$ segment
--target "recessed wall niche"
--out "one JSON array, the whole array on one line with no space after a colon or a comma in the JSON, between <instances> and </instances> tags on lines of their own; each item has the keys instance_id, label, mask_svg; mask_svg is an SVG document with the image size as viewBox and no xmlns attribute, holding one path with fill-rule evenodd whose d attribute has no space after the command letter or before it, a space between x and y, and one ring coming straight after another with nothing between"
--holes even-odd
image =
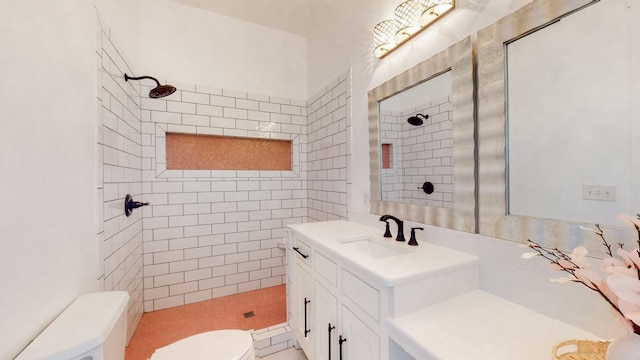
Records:
<instances>
[{"instance_id":1,"label":"recessed wall niche","mask_svg":"<svg viewBox=\"0 0 640 360\"><path fill-rule=\"evenodd\" d=\"M167 170L279 170L288 171L292 170L292 142L288 140L279 140L260 138L252 138L210 135L202 135L166 132L166 152Z\"/></svg>"},{"instance_id":2,"label":"recessed wall niche","mask_svg":"<svg viewBox=\"0 0 640 360\"><path fill-rule=\"evenodd\" d=\"M382 145L381 143L382 157L382 169L389 169L393 168L393 160L392 162L393 154L393 149L392 144L388 143L383 143Z\"/></svg>"}]
</instances>

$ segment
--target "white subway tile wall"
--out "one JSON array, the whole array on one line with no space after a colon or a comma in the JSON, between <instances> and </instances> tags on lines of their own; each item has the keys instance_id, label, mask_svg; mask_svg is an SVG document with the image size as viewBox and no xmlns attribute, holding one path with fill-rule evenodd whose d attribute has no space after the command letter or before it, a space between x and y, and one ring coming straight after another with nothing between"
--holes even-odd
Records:
<instances>
[{"instance_id":1,"label":"white subway tile wall","mask_svg":"<svg viewBox=\"0 0 640 360\"><path fill-rule=\"evenodd\" d=\"M285 250L278 247L278 243L286 236L285 225L310 221L345 218L347 209L347 175L346 168L348 151L346 129L349 120L347 111L349 76L344 74L310 102L235 91L184 84L174 84L179 90L169 97L161 99L141 99L142 179L143 199L152 205L143 209L144 267L144 311L151 311L277 285L285 283ZM212 134L245 137L292 140L292 171L212 171L166 170L166 132L194 134ZM140 93L147 94L152 83L143 83Z\"/></svg>"},{"instance_id":2,"label":"white subway tile wall","mask_svg":"<svg viewBox=\"0 0 640 360\"><path fill-rule=\"evenodd\" d=\"M294 346L293 333L291 328L286 322L280 324L274 325L266 328L253 331L252 335L254 343L255 353L258 358L262 358L280 351L290 348Z\"/></svg>"},{"instance_id":3,"label":"white subway tile wall","mask_svg":"<svg viewBox=\"0 0 640 360\"><path fill-rule=\"evenodd\" d=\"M308 177L308 186L309 218L313 221L321 221L343 219L347 217L347 192L349 176L347 166L351 152L348 142L348 130L351 124L350 114L351 92L351 72L346 72L311 99L307 108L308 118L308 141L306 149Z\"/></svg>"},{"instance_id":4,"label":"white subway tile wall","mask_svg":"<svg viewBox=\"0 0 640 360\"><path fill-rule=\"evenodd\" d=\"M397 113L390 112L382 114L381 133L381 142L393 144L393 167L389 169L383 169L381 176L383 200L402 202L431 206L454 208L453 138L453 124L450 98L446 96L429 102L423 105ZM418 113L428 114L429 118L425 120L423 125L415 126L407 123L407 118ZM427 181L431 182L434 186L434 192L426 195L421 188L422 184Z\"/></svg>"},{"instance_id":5,"label":"white subway tile wall","mask_svg":"<svg viewBox=\"0 0 640 360\"><path fill-rule=\"evenodd\" d=\"M97 98L99 110L99 116L97 124L97 195L99 207L97 216L98 232L102 262L98 277L105 291L116 290L127 291L130 295L128 310L128 341L137 327L143 312L143 228L142 211L136 209L130 217L124 215L124 199L127 194L131 194L135 200L142 200L142 177L141 118L139 86L134 83L124 82L124 72L131 74L131 69L109 35L109 30L103 28L98 20L98 37L96 43L98 78Z\"/></svg>"}]
</instances>

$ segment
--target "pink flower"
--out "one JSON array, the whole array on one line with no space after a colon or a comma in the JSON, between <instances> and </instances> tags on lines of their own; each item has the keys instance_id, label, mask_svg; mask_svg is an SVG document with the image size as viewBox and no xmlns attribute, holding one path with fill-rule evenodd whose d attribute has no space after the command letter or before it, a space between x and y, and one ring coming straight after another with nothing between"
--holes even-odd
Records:
<instances>
[{"instance_id":1,"label":"pink flower","mask_svg":"<svg viewBox=\"0 0 640 360\"><path fill-rule=\"evenodd\" d=\"M572 262L582 269L588 269L590 268L590 264L586 257L587 257L588 253L587 249L583 246L577 246L572 252L569 256L570 257Z\"/></svg>"},{"instance_id":2,"label":"pink flower","mask_svg":"<svg viewBox=\"0 0 640 360\"><path fill-rule=\"evenodd\" d=\"M521 258L525 259L529 259L538 256L540 256L540 254L536 252L529 252L521 255Z\"/></svg>"},{"instance_id":3,"label":"pink flower","mask_svg":"<svg viewBox=\"0 0 640 360\"><path fill-rule=\"evenodd\" d=\"M617 253L625 262L627 266L636 268L640 268L640 257L637 250L632 251L630 252L625 250L621 248L618 248Z\"/></svg>"},{"instance_id":4,"label":"pink flower","mask_svg":"<svg viewBox=\"0 0 640 360\"><path fill-rule=\"evenodd\" d=\"M621 267L625 267L626 269L626 263L623 261L619 259L612 257L607 257L609 258L602 259L601 264L602 269L608 272L612 272L608 269L612 268Z\"/></svg>"},{"instance_id":5,"label":"pink flower","mask_svg":"<svg viewBox=\"0 0 640 360\"><path fill-rule=\"evenodd\" d=\"M597 229L593 229L584 227L583 226L579 226L579 228L583 230L592 232L598 235L603 235L603 232Z\"/></svg>"},{"instance_id":6,"label":"pink flower","mask_svg":"<svg viewBox=\"0 0 640 360\"><path fill-rule=\"evenodd\" d=\"M617 295L619 299L624 300L630 303L636 304L640 306L640 280L626 276L618 274L612 274L607 279L607 283L613 292Z\"/></svg>"},{"instance_id":7,"label":"pink flower","mask_svg":"<svg viewBox=\"0 0 640 360\"><path fill-rule=\"evenodd\" d=\"M600 289L602 281L599 275L595 272L591 270L585 269L577 269L574 273L577 279L588 287L594 290Z\"/></svg>"},{"instance_id":8,"label":"pink flower","mask_svg":"<svg viewBox=\"0 0 640 360\"><path fill-rule=\"evenodd\" d=\"M618 274L612 274L607 279L607 283L612 291L618 298L618 307L624 316L625 317L636 324L640 324L640 281L639 279Z\"/></svg>"},{"instance_id":9,"label":"pink flower","mask_svg":"<svg viewBox=\"0 0 640 360\"><path fill-rule=\"evenodd\" d=\"M631 226L636 229L640 229L640 221L637 217L626 214L618 214L617 217L620 220L624 223Z\"/></svg>"},{"instance_id":10,"label":"pink flower","mask_svg":"<svg viewBox=\"0 0 640 360\"><path fill-rule=\"evenodd\" d=\"M557 260L557 264L551 263L550 265L552 269L560 271L567 270L586 269L590 268L590 264L586 257L588 253L586 249L582 245L573 250L571 254L568 255L568 259L562 258Z\"/></svg>"}]
</instances>

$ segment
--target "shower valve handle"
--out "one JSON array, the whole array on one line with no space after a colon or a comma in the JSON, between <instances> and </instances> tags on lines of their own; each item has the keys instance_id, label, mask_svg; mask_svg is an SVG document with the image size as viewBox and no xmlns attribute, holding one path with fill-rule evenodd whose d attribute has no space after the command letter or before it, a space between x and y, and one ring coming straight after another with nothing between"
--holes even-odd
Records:
<instances>
[{"instance_id":1,"label":"shower valve handle","mask_svg":"<svg viewBox=\"0 0 640 360\"><path fill-rule=\"evenodd\" d=\"M131 202L130 205L131 208L138 208L142 206L146 206L150 204L148 202L142 203L144 202L133 201L135 202Z\"/></svg>"},{"instance_id":2,"label":"shower valve handle","mask_svg":"<svg viewBox=\"0 0 640 360\"><path fill-rule=\"evenodd\" d=\"M125 198L125 214L128 218L130 216L133 210L142 206L146 206L150 204L148 202L144 203L142 202L134 201L131 195L127 194Z\"/></svg>"}]
</instances>

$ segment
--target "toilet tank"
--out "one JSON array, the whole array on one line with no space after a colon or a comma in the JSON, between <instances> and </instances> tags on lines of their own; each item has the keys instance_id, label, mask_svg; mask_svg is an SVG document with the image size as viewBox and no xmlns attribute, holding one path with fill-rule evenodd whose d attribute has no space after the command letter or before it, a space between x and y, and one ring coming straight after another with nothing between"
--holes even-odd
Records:
<instances>
[{"instance_id":1,"label":"toilet tank","mask_svg":"<svg viewBox=\"0 0 640 360\"><path fill-rule=\"evenodd\" d=\"M123 360L126 342L127 320L126 312L129 296L127 292L119 291L93 293L80 296L49 325L42 333L35 338L31 344L21 352L15 360Z\"/></svg>"}]
</instances>

